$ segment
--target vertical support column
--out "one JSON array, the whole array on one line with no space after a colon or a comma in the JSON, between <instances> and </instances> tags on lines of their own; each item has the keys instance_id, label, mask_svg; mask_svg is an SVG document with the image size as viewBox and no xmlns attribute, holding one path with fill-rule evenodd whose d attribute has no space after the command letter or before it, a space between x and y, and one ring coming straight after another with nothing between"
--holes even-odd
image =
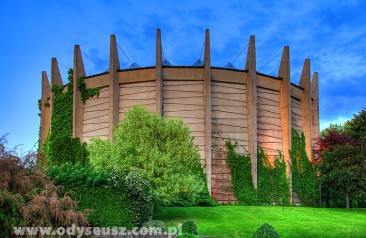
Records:
<instances>
[{"instance_id":1,"label":"vertical support column","mask_svg":"<svg viewBox=\"0 0 366 238\"><path fill-rule=\"evenodd\" d=\"M312 124L311 111L312 113L311 104L312 104L311 99L311 90L310 69L310 59L306 59L303 68L301 76L299 85L304 88L304 92L302 96L301 109L301 114L302 126L303 132L305 136L306 150L309 160L312 158Z\"/></svg>"},{"instance_id":2,"label":"vertical support column","mask_svg":"<svg viewBox=\"0 0 366 238\"><path fill-rule=\"evenodd\" d=\"M51 92L51 90L46 71L42 71L42 93L40 111L41 109L41 118L40 139L40 143L39 147L42 152L43 147L49 131L50 129L50 120L51 122L50 113L50 107L45 105L46 102L50 102Z\"/></svg>"},{"instance_id":3,"label":"vertical support column","mask_svg":"<svg viewBox=\"0 0 366 238\"><path fill-rule=\"evenodd\" d=\"M257 188L257 91L256 68L256 55L255 40L255 36L251 35L250 37L247 55L245 69L248 70L249 77L248 78L246 87L247 101L248 130L249 150L249 154L251 158L252 166L252 172L251 170L253 181L254 187Z\"/></svg>"},{"instance_id":4,"label":"vertical support column","mask_svg":"<svg viewBox=\"0 0 366 238\"><path fill-rule=\"evenodd\" d=\"M292 185L291 160L289 151L291 148L291 92L290 69L290 63L289 46L285 46L283 50L280 66L278 74L278 77L282 78L282 82L280 88L280 109L281 123L282 145L282 150L284 158L286 165L286 175L289 180L290 190L290 201L292 201Z\"/></svg>"},{"instance_id":5,"label":"vertical support column","mask_svg":"<svg viewBox=\"0 0 366 238\"><path fill-rule=\"evenodd\" d=\"M212 142L211 137L211 105L211 69L210 46L210 38L209 29L206 29L205 35L204 68L204 114L205 136L205 164L207 180L208 190L211 195L212 180L211 163L212 158L211 157L211 149Z\"/></svg>"},{"instance_id":6,"label":"vertical support column","mask_svg":"<svg viewBox=\"0 0 366 238\"><path fill-rule=\"evenodd\" d=\"M75 44L74 49L74 59L73 80L73 136L74 138L78 137L82 141L83 123L84 105L81 98L81 93L77 86L78 84L78 79L82 77L85 77L85 70L81 53L80 46Z\"/></svg>"},{"instance_id":7,"label":"vertical support column","mask_svg":"<svg viewBox=\"0 0 366 238\"><path fill-rule=\"evenodd\" d=\"M161 33L160 29L157 29L156 42L156 111L158 115L162 116L163 114L163 78L162 59L162 50L161 37Z\"/></svg>"},{"instance_id":8,"label":"vertical support column","mask_svg":"<svg viewBox=\"0 0 366 238\"><path fill-rule=\"evenodd\" d=\"M311 87L312 95L312 139L314 145L314 139L320 136L319 117L319 98L318 79L318 72L315 72L313 75Z\"/></svg>"},{"instance_id":9,"label":"vertical support column","mask_svg":"<svg viewBox=\"0 0 366 238\"><path fill-rule=\"evenodd\" d=\"M118 76L118 69L120 68L120 64L118 54L116 39L115 35L112 34L110 37L110 53L109 76L109 136L110 140L113 140L113 128L118 125L119 113L119 104L120 90Z\"/></svg>"},{"instance_id":10,"label":"vertical support column","mask_svg":"<svg viewBox=\"0 0 366 238\"><path fill-rule=\"evenodd\" d=\"M51 61L51 86L58 85L63 85L63 83L59 69L57 60L56 58L52 58ZM54 93L52 92L51 91L50 109L50 114L52 118L53 109Z\"/></svg>"}]
</instances>

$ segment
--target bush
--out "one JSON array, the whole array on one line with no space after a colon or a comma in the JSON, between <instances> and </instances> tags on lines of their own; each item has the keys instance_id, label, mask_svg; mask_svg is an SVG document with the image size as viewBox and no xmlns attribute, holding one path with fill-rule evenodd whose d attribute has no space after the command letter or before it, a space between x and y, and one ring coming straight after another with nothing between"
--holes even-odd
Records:
<instances>
[{"instance_id":1,"label":"bush","mask_svg":"<svg viewBox=\"0 0 366 238\"><path fill-rule=\"evenodd\" d=\"M191 234L194 235L198 235L198 228L195 222L193 221L187 221L183 223L182 228L182 232L185 233Z\"/></svg>"},{"instance_id":2,"label":"bush","mask_svg":"<svg viewBox=\"0 0 366 238\"><path fill-rule=\"evenodd\" d=\"M39 226L48 227L69 226L74 223L77 225L84 226L88 224L85 213L76 210L78 206L77 202L73 200L66 194L59 193L59 187L55 186L45 174L37 170L35 166L36 154L29 154L22 158L17 155L15 151L8 151L5 146L7 142L5 137L0 137L0 232L0 237L10 237L14 226Z\"/></svg>"},{"instance_id":3,"label":"bush","mask_svg":"<svg viewBox=\"0 0 366 238\"><path fill-rule=\"evenodd\" d=\"M89 221L93 226L104 227L122 226L127 227L133 227L132 220L129 210L131 210L131 203L129 198L126 194L126 191L124 181L116 175L111 172L96 171L90 167L84 167L79 163L75 165L67 164L49 167L47 171L48 175L52 178L57 185L62 185L67 190L72 190L74 198L79 200L79 209L91 209L94 211L88 216Z\"/></svg>"},{"instance_id":4,"label":"bush","mask_svg":"<svg viewBox=\"0 0 366 238\"><path fill-rule=\"evenodd\" d=\"M170 118L168 121L154 113L150 114L143 106L135 106L126 113L123 121L121 121L115 132L114 138L115 142L98 139L94 139L88 148L90 154L89 158L92 165L99 170L108 171L112 169L116 169L120 172L126 174L137 169L145 171L147 175L146 178L151 184L153 190L162 205L168 205L180 199L189 200L193 201L198 193L207 192L206 181L202 166L199 161L200 157L196 146L193 142L188 126L184 125L183 120Z\"/></svg>"},{"instance_id":5,"label":"bush","mask_svg":"<svg viewBox=\"0 0 366 238\"><path fill-rule=\"evenodd\" d=\"M163 221L157 220L149 220L151 221L144 222L142 225L142 227L151 228L156 228L161 229L162 232L165 232L166 231L166 227Z\"/></svg>"},{"instance_id":6,"label":"bush","mask_svg":"<svg viewBox=\"0 0 366 238\"><path fill-rule=\"evenodd\" d=\"M136 170L131 172L126 176L125 181L126 191L131 203L131 207L129 208L129 212L132 218L133 225L140 226L145 222L151 220L154 210L154 199L152 194L150 190L151 184L145 179L146 175L146 172L140 170Z\"/></svg>"},{"instance_id":7,"label":"bush","mask_svg":"<svg viewBox=\"0 0 366 238\"><path fill-rule=\"evenodd\" d=\"M197 236L187 233L182 233L182 235L175 237L178 238L196 238L201 236Z\"/></svg>"},{"instance_id":8,"label":"bush","mask_svg":"<svg viewBox=\"0 0 366 238\"><path fill-rule=\"evenodd\" d=\"M276 230L270 225L266 223L259 227L253 235L252 237L255 238L279 238L280 236Z\"/></svg>"},{"instance_id":9,"label":"bush","mask_svg":"<svg viewBox=\"0 0 366 238\"><path fill-rule=\"evenodd\" d=\"M181 198L179 198L175 201L169 204L169 206L188 207L196 206L209 207L213 207L218 205L214 199L209 195L208 190L207 192L203 192L196 195L196 196L193 200L189 200Z\"/></svg>"}]
</instances>

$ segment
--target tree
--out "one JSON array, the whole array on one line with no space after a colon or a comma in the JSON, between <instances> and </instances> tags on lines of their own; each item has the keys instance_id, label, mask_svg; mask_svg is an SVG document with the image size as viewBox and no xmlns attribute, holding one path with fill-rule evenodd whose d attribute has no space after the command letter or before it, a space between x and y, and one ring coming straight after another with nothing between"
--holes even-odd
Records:
<instances>
[{"instance_id":1,"label":"tree","mask_svg":"<svg viewBox=\"0 0 366 238\"><path fill-rule=\"evenodd\" d=\"M330 127L330 128L325 129L326 133L315 139L314 153L316 157L317 158L315 162L319 163L322 159L322 155L323 151L328 150L331 152L335 146L340 145L345 145L347 144L355 146L360 146L360 142L355 140L351 138L346 134L344 130L342 131L335 128Z\"/></svg>"},{"instance_id":2,"label":"tree","mask_svg":"<svg viewBox=\"0 0 366 238\"><path fill-rule=\"evenodd\" d=\"M167 120L154 113L150 114L147 109L141 106L135 106L125 114L125 119L121 121L114 135L114 142L110 142L109 140L93 139L88 148L90 153L89 158L91 164L98 170L110 170L114 169L125 175L134 170L142 170L146 172L148 181L150 182L154 192L157 197L162 204L169 204L180 198L189 200L193 200L198 193L207 192L205 177L200 161L200 156L190 134L189 128L185 125L181 119L175 119L171 118Z\"/></svg>"},{"instance_id":3,"label":"tree","mask_svg":"<svg viewBox=\"0 0 366 238\"><path fill-rule=\"evenodd\" d=\"M322 152L322 160L319 167L322 185L323 189L327 192L330 197L341 196L345 198L347 208L349 208L349 198L356 194L365 193L366 189L366 168L365 157L363 153L360 153L360 147L347 144L343 145L336 145L331 149L333 150L327 149Z\"/></svg>"},{"instance_id":4,"label":"tree","mask_svg":"<svg viewBox=\"0 0 366 238\"><path fill-rule=\"evenodd\" d=\"M318 169L320 173L322 185L322 192L327 198L329 205L334 206L340 206L338 201L346 199L346 207L349 207L349 199L352 197L358 199L365 196L366 186L366 108L354 115L354 118L342 125L331 125L321 133L320 137L316 139L315 148L314 152L317 157Z\"/></svg>"},{"instance_id":5,"label":"tree","mask_svg":"<svg viewBox=\"0 0 366 238\"><path fill-rule=\"evenodd\" d=\"M363 108L362 111L357 114L354 115L353 119L350 120L345 123L345 129L347 134L353 139L360 142L365 146L362 147L365 147L366 143L366 108Z\"/></svg>"},{"instance_id":6,"label":"tree","mask_svg":"<svg viewBox=\"0 0 366 238\"><path fill-rule=\"evenodd\" d=\"M14 226L41 226L45 227L69 226L73 223L84 226L88 224L84 212L76 211L78 203L66 195L59 198L59 187L55 186L49 178L43 173L37 170L35 163L36 153L31 153L22 158L17 155L15 150L8 150L6 147L7 140L3 135L0 139L0 237L11 237Z\"/></svg>"},{"instance_id":7,"label":"tree","mask_svg":"<svg viewBox=\"0 0 366 238\"><path fill-rule=\"evenodd\" d=\"M340 133L345 133L345 127L343 125L339 124L332 124L332 123L328 126L329 127L325 129L320 132L320 137L324 137L328 135L330 131L334 131Z\"/></svg>"}]
</instances>

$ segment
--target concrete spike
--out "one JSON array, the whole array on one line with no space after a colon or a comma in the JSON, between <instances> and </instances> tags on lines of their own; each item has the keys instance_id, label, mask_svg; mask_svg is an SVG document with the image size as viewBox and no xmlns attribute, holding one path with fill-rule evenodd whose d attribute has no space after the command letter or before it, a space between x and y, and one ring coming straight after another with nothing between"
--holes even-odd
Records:
<instances>
[{"instance_id":1,"label":"concrete spike","mask_svg":"<svg viewBox=\"0 0 366 238\"><path fill-rule=\"evenodd\" d=\"M156 110L157 114L162 116L163 114L163 74L162 61L163 63L162 54L161 34L161 33L160 29L157 29L156 40L156 106Z\"/></svg>"},{"instance_id":2,"label":"concrete spike","mask_svg":"<svg viewBox=\"0 0 366 238\"><path fill-rule=\"evenodd\" d=\"M74 49L74 59L73 80L73 136L74 138L78 137L82 141L83 124L84 106L84 105L81 98L81 93L79 89L78 90L77 82L79 78L84 77L86 76L85 71L84 65L81 53L80 46L75 44Z\"/></svg>"},{"instance_id":3,"label":"concrete spike","mask_svg":"<svg viewBox=\"0 0 366 238\"><path fill-rule=\"evenodd\" d=\"M289 50L289 46L284 46L284 47L281 60L280 67L278 73L278 77L282 78L283 80L290 81L290 59Z\"/></svg>"},{"instance_id":4,"label":"concrete spike","mask_svg":"<svg viewBox=\"0 0 366 238\"><path fill-rule=\"evenodd\" d=\"M42 100L47 101L45 100L49 100L51 92L51 88L50 85L46 71L42 71Z\"/></svg>"},{"instance_id":5,"label":"concrete spike","mask_svg":"<svg viewBox=\"0 0 366 238\"><path fill-rule=\"evenodd\" d=\"M42 86L41 109L41 118L40 139L40 144L39 146L41 151L48 135L50 128L51 117L50 112L50 107L45 105L46 101L50 103L51 91L50 85L48 79L47 74L44 70L42 73Z\"/></svg>"},{"instance_id":6,"label":"concrete spike","mask_svg":"<svg viewBox=\"0 0 366 238\"><path fill-rule=\"evenodd\" d=\"M312 92L313 96L312 94L313 98L314 98L318 99L319 97L318 81L318 72L314 72L311 85Z\"/></svg>"},{"instance_id":7,"label":"concrete spike","mask_svg":"<svg viewBox=\"0 0 366 238\"><path fill-rule=\"evenodd\" d=\"M211 118L212 120L211 111L211 68L210 45L210 34L209 29L206 29L205 34L204 60L204 103L205 101L204 110L205 136L205 167L207 179L208 190L211 195L212 181L212 167L211 162L212 158L211 153L212 146L211 129Z\"/></svg>"},{"instance_id":8,"label":"concrete spike","mask_svg":"<svg viewBox=\"0 0 366 238\"><path fill-rule=\"evenodd\" d=\"M113 129L118 125L119 115L119 105L120 91L118 75L118 69L120 68L120 64L118 54L117 43L115 35L111 35L110 38L110 53L109 76L109 137L112 141L113 139Z\"/></svg>"},{"instance_id":9,"label":"concrete spike","mask_svg":"<svg viewBox=\"0 0 366 238\"><path fill-rule=\"evenodd\" d=\"M51 61L51 85L63 85L63 83L61 75L59 70L58 63L56 58L52 58Z\"/></svg>"},{"instance_id":10,"label":"concrete spike","mask_svg":"<svg viewBox=\"0 0 366 238\"><path fill-rule=\"evenodd\" d=\"M257 89L256 66L256 55L255 40L255 36L251 34L249 42L245 68L248 72L249 77L248 78L246 87L247 93L246 92L247 98L247 104L248 126L249 153L252 163L252 170L251 170L253 181L255 188L257 188L257 148L258 144L257 139Z\"/></svg>"},{"instance_id":11,"label":"concrete spike","mask_svg":"<svg viewBox=\"0 0 366 238\"><path fill-rule=\"evenodd\" d=\"M315 143L314 139L318 138L320 135L319 115L319 97L318 78L318 72L314 72L312 80L311 90L312 92L312 132L313 144Z\"/></svg>"},{"instance_id":12,"label":"concrete spike","mask_svg":"<svg viewBox=\"0 0 366 238\"><path fill-rule=\"evenodd\" d=\"M288 46L284 46L280 65L278 73L278 77L282 78L280 89L280 109L281 123L282 145L282 151L284 159L286 166L286 174L289 180L290 190L290 201L292 201L292 181L291 164L291 160L289 151L291 150L291 93L290 70L290 59L289 48Z\"/></svg>"},{"instance_id":13,"label":"concrete spike","mask_svg":"<svg viewBox=\"0 0 366 238\"><path fill-rule=\"evenodd\" d=\"M311 91L310 68L310 59L306 59L304 63L299 85L304 88L304 92L302 96L301 108L302 128L305 136L306 150L309 160L311 160L312 156L312 142L313 144L312 137L312 108Z\"/></svg>"},{"instance_id":14,"label":"concrete spike","mask_svg":"<svg viewBox=\"0 0 366 238\"><path fill-rule=\"evenodd\" d=\"M299 86L303 87L305 89L310 90L310 59L305 59L304 65L302 71L301 77L300 79Z\"/></svg>"}]
</instances>

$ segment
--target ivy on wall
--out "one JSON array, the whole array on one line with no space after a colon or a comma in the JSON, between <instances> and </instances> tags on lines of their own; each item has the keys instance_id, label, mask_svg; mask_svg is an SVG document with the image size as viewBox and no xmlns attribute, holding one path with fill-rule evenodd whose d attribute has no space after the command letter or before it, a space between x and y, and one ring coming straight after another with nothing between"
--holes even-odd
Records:
<instances>
[{"instance_id":1,"label":"ivy on wall","mask_svg":"<svg viewBox=\"0 0 366 238\"><path fill-rule=\"evenodd\" d=\"M292 144L290 152L291 159L292 165L292 185L293 189L299 196L302 204L308 206L317 206L319 202L319 185L315 170L313 166L310 162L306 153L305 146L305 138L304 133L299 133L294 129L292 129Z\"/></svg>"},{"instance_id":2,"label":"ivy on wall","mask_svg":"<svg viewBox=\"0 0 366 238\"><path fill-rule=\"evenodd\" d=\"M46 140L44 147L44 151L47 157L47 164L62 164L68 162L75 163L79 161L86 162L88 154L86 147L86 143L81 143L79 138L72 138L72 132L73 102L73 71L71 68L68 72L68 82L65 86L57 85L52 86L52 92L54 93L53 110L51 117L51 130ZM89 98L100 94L100 88L87 88L83 78L78 78L78 89L80 90L83 103ZM51 106L47 101L44 106ZM41 102L39 100L39 107L41 106Z\"/></svg>"},{"instance_id":3,"label":"ivy on wall","mask_svg":"<svg viewBox=\"0 0 366 238\"><path fill-rule=\"evenodd\" d=\"M80 90L81 94L81 98L84 104L85 104L86 100L90 98L96 96L94 95L99 96L99 95L101 88L87 88L86 85L84 78L79 78L77 82L78 84L78 89Z\"/></svg>"},{"instance_id":4,"label":"ivy on wall","mask_svg":"<svg viewBox=\"0 0 366 238\"><path fill-rule=\"evenodd\" d=\"M44 147L44 151L47 157L47 164L51 165L54 164L61 164L67 162L75 163L82 160L84 163L87 158L87 153L85 144L80 143L80 138L72 138L72 121L73 111L72 107L73 101L73 95L72 76L73 72L71 68L68 72L68 82L65 86L57 85L52 86L52 92L54 93L53 110L51 117L51 130L46 140Z\"/></svg>"},{"instance_id":5,"label":"ivy on wall","mask_svg":"<svg viewBox=\"0 0 366 238\"><path fill-rule=\"evenodd\" d=\"M231 170L233 187L234 187L234 192L239 204L246 205L270 205L274 204L279 205L290 205L290 198L289 183L286 174L286 166L281 153L276 159L273 166L269 163L268 158L261 147L258 148L258 173L258 188L256 190L252 181L251 168L251 158L247 155L242 155L235 152L235 148L239 145L237 143L232 144L230 140L226 142L226 146L228 149L227 157L229 166Z\"/></svg>"},{"instance_id":6,"label":"ivy on wall","mask_svg":"<svg viewBox=\"0 0 366 238\"><path fill-rule=\"evenodd\" d=\"M290 205L290 194L289 181L286 175L286 165L284 161L283 154L279 153L272 165L269 161L267 156L264 151L260 146L258 149L258 161L257 166L258 182L258 186L257 190L259 203L262 205L270 205L274 204L279 205Z\"/></svg>"},{"instance_id":7,"label":"ivy on wall","mask_svg":"<svg viewBox=\"0 0 366 238\"><path fill-rule=\"evenodd\" d=\"M230 140L226 141L227 153L227 161L229 166L231 170L231 174L234 191L234 193L237 199L239 204L246 205L258 205L258 200L256 191L252 180L251 169L251 160L249 156L236 153L235 149L238 145L238 143L232 144Z\"/></svg>"}]
</instances>

